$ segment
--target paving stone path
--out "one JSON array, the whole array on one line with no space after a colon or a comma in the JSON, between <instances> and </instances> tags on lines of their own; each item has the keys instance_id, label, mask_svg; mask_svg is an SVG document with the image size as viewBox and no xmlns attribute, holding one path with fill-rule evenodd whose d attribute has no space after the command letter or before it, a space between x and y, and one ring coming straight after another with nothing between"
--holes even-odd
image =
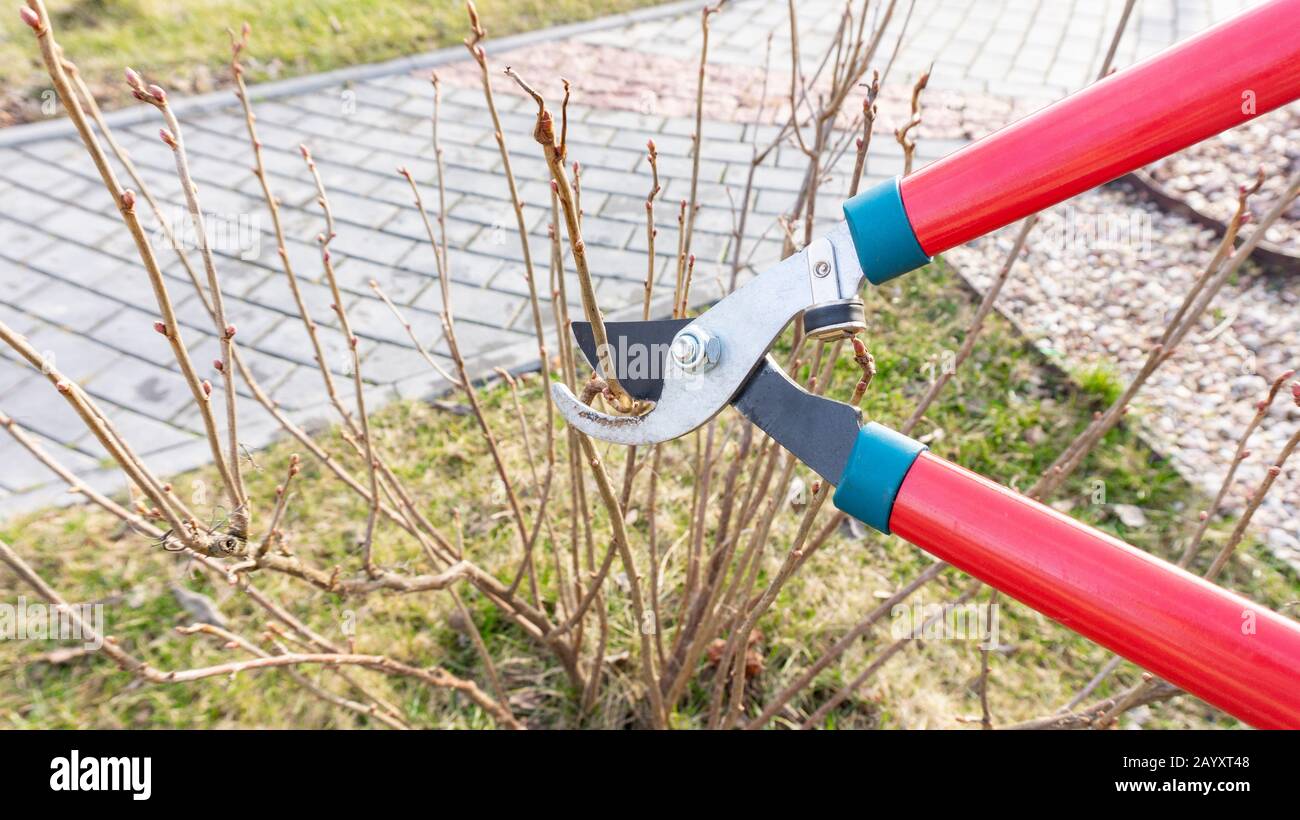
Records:
<instances>
[{"instance_id":1,"label":"paving stone path","mask_svg":"<svg viewBox=\"0 0 1300 820\"><path fill-rule=\"evenodd\" d=\"M291 257L335 371L346 374L349 360L333 320L313 238L324 225L297 145L310 145L325 179L339 225L334 260L361 345L363 372L378 399L427 396L445 389L366 285L377 279L440 356L446 353L438 328L439 290L424 230L398 166L408 167L425 186L435 178L429 131L431 66L446 78L441 133L446 154L451 276L459 334L474 373L528 366L535 358L514 218L473 63L456 50L259 87L253 94L272 183L282 202ZM110 410L117 425L160 474L196 467L209 458L189 399L165 344L150 330L157 308L134 251L88 159L65 123L54 122L0 130L0 315ZM560 75L576 81L569 137L571 154L583 163L585 229L602 305L611 314L639 305L642 297L646 139L657 141L666 203L688 196L695 79L700 42L698 3L681 3L488 44L494 66L514 65L557 100ZM1013 112L1061 97L1097 73L1122 1L917 0L893 65L882 133L917 73L935 64L918 161L924 163L1001 124ZM278 260L234 99L225 91L178 103L196 178L221 257L228 311L255 375L298 420L324 419L322 387ZM771 137L789 67L785 3L736 0L713 20L699 215L694 242L699 300L715 298L731 274L732 199L744 188L754 143ZM116 478L97 444L42 379L5 350L0 361L0 410L18 419L90 483L111 488ZM498 103L526 208L535 258L545 258L549 178L532 137L532 104L498 77ZM1130 63L1239 9L1237 0L1142 0L1118 55L1118 65ZM760 268L780 255L774 218L788 208L802 181L803 157L780 151L755 174L756 217L749 219L744 257ZM178 210L182 200L153 112L130 109L109 118L156 194ZM0 438L0 514L48 503L63 489L8 438ZM208 318L169 249L159 248L195 362L208 363L218 351ZM821 53L838 23L839 0L799 2L803 54ZM249 400L240 426L247 447L261 447L277 432L271 419ZM899 173L899 149L887 138L876 141L867 171L873 181ZM826 186L819 213L834 215L848 182L841 167ZM677 242L669 213L660 218L660 271L670 266ZM901 2L881 47L895 42L907 3Z\"/></svg>"}]
</instances>

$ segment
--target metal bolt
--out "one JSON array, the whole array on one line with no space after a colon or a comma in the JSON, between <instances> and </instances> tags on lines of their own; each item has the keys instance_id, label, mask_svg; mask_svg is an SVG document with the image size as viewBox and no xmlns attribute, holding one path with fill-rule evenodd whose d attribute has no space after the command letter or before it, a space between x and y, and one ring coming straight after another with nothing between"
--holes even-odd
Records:
<instances>
[{"instance_id":1,"label":"metal bolt","mask_svg":"<svg viewBox=\"0 0 1300 820\"><path fill-rule=\"evenodd\" d=\"M674 361L687 373L702 373L716 365L720 359L721 343L719 339L702 328L686 328L679 333L672 343L671 350Z\"/></svg>"},{"instance_id":2,"label":"metal bolt","mask_svg":"<svg viewBox=\"0 0 1300 820\"><path fill-rule=\"evenodd\" d=\"M831 271L831 266L829 262L825 260L819 260L814 267L814 273L817 277L822 278L826 277Z\"/></svg>"}]
</instances>

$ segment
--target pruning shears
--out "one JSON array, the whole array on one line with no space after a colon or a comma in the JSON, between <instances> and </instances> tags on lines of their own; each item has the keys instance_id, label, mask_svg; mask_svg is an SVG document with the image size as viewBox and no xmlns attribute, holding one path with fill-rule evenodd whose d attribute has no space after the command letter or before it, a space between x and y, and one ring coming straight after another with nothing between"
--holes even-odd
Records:
<instances>
[{"instance_id":1,"label":"pruning shears","mask_svg":"<svg viewBox=\"0 0 1300 820\"><path fill-rule=\"evenodd\" d=\"M593 368L603 358L630 395L653 407L641 415L611 416L583 403L561 382L552 386L557 405L570 425L593 438L626 445L649 445L685 435L703 425L729 404L832 485L835 506L882 532L895 534L1253 726L1300 728L1300 624L930 453L923 444L875 422L863 424L857 408L807 392L787 376L768 352L776 337L800 314L807 334L817 338L842 338L864 329L863 280L878 285L930 262L931 256L995 230L1300 97L1300 0L1278 0L1260 5L985 137L904 178L887 181L845 202L843 223L726 296L694 319L606 323L611 352L597 350L590 325L573 322L573 334Z\"/></svg>"}]
</instances>

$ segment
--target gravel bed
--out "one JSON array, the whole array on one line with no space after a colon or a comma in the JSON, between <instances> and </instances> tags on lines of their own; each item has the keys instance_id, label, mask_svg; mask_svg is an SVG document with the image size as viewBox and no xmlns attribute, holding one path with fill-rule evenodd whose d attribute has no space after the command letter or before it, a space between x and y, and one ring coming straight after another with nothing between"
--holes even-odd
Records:
<instances>
[{"instance_id":1,"label":"gravel bed","mask_svg":"<svg viewBox=\"0 0 1300 820\"><path fill-rule=\"evenodd\" d=\"M1111 189L1101 189L1083 195L1046 213L999 299L999 307L1031 336L1039 347L1073 371L1100 364L1116 368L1124 381L1131 379L1215 245L1213 232ZM1285 369L1300 368L1300 279L1243 275L1238 283L1226 285L1197 328L1141 392L1132 415L1161 451L1173 458L1181 471L1211 494L1218 490L1239 436L1271 378ZM1273 551L1300 570L1300 463L1292 460L1253 520ZM1226 508L1237 512L1300 420L1300 409L1283 394L1252 440L1252 454L1242 465ZM1011 245L1015 226L945 254L981 292L990 284ZM1196 511L1185 511L1190 526Z\"/></svg>"}]
</instances>

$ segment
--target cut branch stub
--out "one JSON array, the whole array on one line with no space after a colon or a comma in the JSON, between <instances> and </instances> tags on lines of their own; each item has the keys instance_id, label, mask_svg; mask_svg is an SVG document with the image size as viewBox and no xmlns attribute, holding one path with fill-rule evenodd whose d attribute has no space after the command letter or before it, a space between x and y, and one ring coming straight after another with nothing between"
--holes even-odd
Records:
<instances>
[{"instance_id":1,"label":"cut branch stub","mask_svg":"<svg viewBox=\"0 0 1300 820\"><path fill-rule=\"evenodd\" d=\"M648 409L645 402L634 400L618 381L609 354L610 348L603 318L597 303L584 242L582 237L579 211L574 190L566 170L562 146L557 142L553 117L546 107L544 98L523 79L513 68L507 67L505 71L539 106L533 137L542 147L554 184L554 190L561 205L579 282L585 317L591 325L599 356L598 369L608 385L607 394L617 412L640 414Z\"/></svg>"}]
</instances>

